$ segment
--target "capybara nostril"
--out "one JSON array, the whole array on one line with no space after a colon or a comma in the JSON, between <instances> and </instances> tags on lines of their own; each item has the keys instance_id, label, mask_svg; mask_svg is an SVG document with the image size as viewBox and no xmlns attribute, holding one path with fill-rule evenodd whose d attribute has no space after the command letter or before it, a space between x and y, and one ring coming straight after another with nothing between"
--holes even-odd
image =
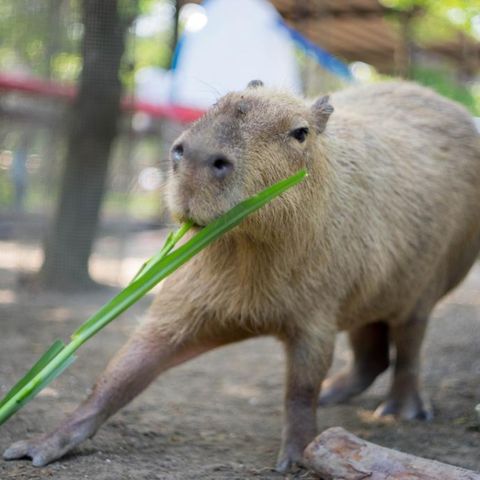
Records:
<instances>
[{"instance_id":1,"label":"capybara nostril","mask_svg":"<svg viewBox=\"0 0 480 480\"><path fill-rule=\"evenodd\" d=\"M181 143L174 146L171 151L171 158L174 170L176 168L178 164L182 159L184 155L184 148L182 144Z\"/></svg>"},{"instance_id":2,"label":"capybara nostril","mask_svg":"<svg viewBox=\"0 0 480 480\"><path fill-rule=\"evenodd\" d=\"M225 178L233 171L234 167L233 163L225 156L221 154L211 155L208 159L208 165L213 174L216 178L223 179Z\"/></svg>"}]
</instances>

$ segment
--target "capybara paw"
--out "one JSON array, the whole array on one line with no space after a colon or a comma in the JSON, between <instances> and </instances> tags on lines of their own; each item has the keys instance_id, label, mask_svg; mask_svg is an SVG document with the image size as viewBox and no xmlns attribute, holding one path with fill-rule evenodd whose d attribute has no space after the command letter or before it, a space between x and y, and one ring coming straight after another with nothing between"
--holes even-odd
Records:
<instances>
[{"instance_id":1,"label":"capybara paw","mask_svg":"<svg viewBox=\"0 0 480 480\"><path fill-rule=\"evenodd\" d=\"M47 462L47 458L41 446L41 439L34 439L30 440L24 440L13 443L11 446L4 451L3 456L4 460L12 460L24 458L31 458L33 466L44 466Z\"/></svg>"},{"instance_id":2,"label":"capybara paw","mask_svg":"<svg viewBox=\"0 0 480 480\"><path fill-rule=\"evenodd\" d=\"M276 471L284 474L304 467L303 457L303 453L301 449L295 448L288 448L284 451L280 452L275 468Z\"/></svg>"},{"instance_id":3,"label":"capybara paw","mask_svg":"<svg viewBox=\"0 0 480 480\"><path fill-rule=\"evenodd\" d=\"M285 474L299 469L303 467L302 463L300 459L296 460L286 457L282 457L282 458L278 460L275 467L275 471L279 473Z\"/></svg>"},{"instance_id":4,"label":"capybara paw","mask_svg":"<svg viewBox=\"0 0 480 480\"><path fill-rule=\"evenodd\" d=\"M431 406L422 400L418 393L415 393L400 399L390 398L381 404L375 411L375 416L379 417L391 415L403 420L415 420L428 421L433 419L433 412Z\"/></svg>"},{"instance_id":5,"label":"capybara paw","mask_svg":"<svg viewBox=\"0 0 480 480\"><path fill-rule=\"evenodd\" d=\"M373 382L376 376L377 375L361 375L350 370L348 371L344 371L326 379L322 385L318 403L321 405L330 405L342 403L361 393L369 387Z\"/></svg>"},{"instance_id":6,"label":"capybara paw","mask_svg":"<svg viewBox=\"0 0 480 480\"><path fill-rule=\"evenodd\" d=\"M19 441L14 443L4 451L3 456L4 460L13 460L25 458L30 458L32 461L32 465L36 467L42 467L61 457L64 453L70 449L67 445L61 448L55 440L51 438L42 437L38 437L33 439Z\"/></svg>"}]
</instances>

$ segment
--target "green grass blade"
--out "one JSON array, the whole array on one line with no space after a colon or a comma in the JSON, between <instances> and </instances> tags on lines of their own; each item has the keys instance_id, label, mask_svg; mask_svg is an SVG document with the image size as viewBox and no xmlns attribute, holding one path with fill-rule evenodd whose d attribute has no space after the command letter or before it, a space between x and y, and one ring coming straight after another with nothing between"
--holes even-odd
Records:
<instances>
[{"instance_id":1,"label":"green grass blade","mask_svg":"<svg viewBox=\"0 0 480 480\"><path fill-rule=\"evenodd\" d=\"M132 282L136 280L147 271L154 265L164 258L172 249L175 245L187 232L193 225L193 223L189 221L181 225L181 227L175 232L170 232L168 235L164 244L159 252L144 263L133 279Z\"/></svg>"},{"instance_id":2,"label":"green grass blade","mask_svg":"<svg viewBox=\"0 0 480 480\"><path fill-rule=\"evenodd\" d=\"M92 336L142 297L158 283L182 265L210 243L237 225L248 215L252 213L288 189L302 181L308 175L304 169L294 175L267 188L258 194L240 203L229 211L197 232L189 241L156 263L152 264L141 272L141 274L111 301L103 307L80 327L73 335L73 339L81 337L85 341Z\"/></svg>"},{"instance_id":3,"label":"green grass blade","mask_svg":"<svg viewBox=\"0 0 480 480\"><path fill-rule=\"evenodd\" d=\"M31 369L10 391L0 403L0 425L4 422L43 388L66 369L75 359L73 353L87 340L142 297L157 284L213 241L237 225L247 216L304 179L307 175L306 171L302 170L296 174L275 184L256 195L244 201L199 231L180 247L171 252L176 243L192 226L192 222L187 222L176 232L168 237L160 252L145 263L129 285L82 325L72 336L72 340L67 346L58 339Z\"/></svg>"},{"instance_id":4,"label":"green grass blade","mask_svg":"<svg viewBox=\"0 0 480 480\"><path fill-rule=\"evenodd\" d=\"M162 258L173 248L174 244L172 244L173 232L169 232L167 236L164 244L158 254L154 257L152 257L143 263L143 264L139 270L133 278L131 282L132 282L139 278L142 273L144 273L145 269L153 262L155 257L159 256Z\"/></svg>"},{"instance_id":5,"label":"green grass blade","mask_svg":"<svg viewBox=\"0 0 480 480\"><path fill-rule=\"evenodd\" d=\"M16 383L0 402L0 409L6 403L15 395L27 384L65 347L65 344L60 340L56 340L53 344L42 356L27 373L20 381Z\"/></svg>"},{"instance_id":6,"label":"green grass blade","mask_svg":"<svg viewBox=\"0 0 480 480\"><path fill-rule=\"evenodd\" d=\"M0 425L7 421L12 415L37 395L37 393L43 389L68 368L77 358L73 355L67 358L46 377L43 379L38 379L34 383L29 380L12 395L8 399L4 399L0 408ZM15 399L13 398L17 395L19 398ZM26 385L29 387L25 389ZM31 385L27 384L31 382Z\"/></svg>"},{"instance_id":7,"label":"green grass blade","mask_svg":"<svg viewBox=\"0 0 480 480\"><path fill-rule=\"evenodd\" d=\"M26 402L29 398L33 396L39 391L48 385L62 373L75 361L77 357L73 355L71 355L65 359L51 372L43 379L39 379L33 384L31 388L27 389L26 392L25 399L22 399L22 402Z\"/></svg>"}]
</instances>

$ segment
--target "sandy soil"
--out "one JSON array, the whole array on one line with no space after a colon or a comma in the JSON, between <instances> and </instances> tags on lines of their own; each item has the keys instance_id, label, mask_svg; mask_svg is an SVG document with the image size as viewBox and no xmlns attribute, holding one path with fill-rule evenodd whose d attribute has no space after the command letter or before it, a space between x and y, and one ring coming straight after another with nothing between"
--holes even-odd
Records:
<instances>
[{"instance_id":1,"label":"sandy soil","mask_svg":"<svg viewBox=\"0 0 480 480\"><path fill-rule=\"evenodd\" d=\"M280 345L272 339L262 338L231 346L211 353L169 372L159 379L142 395L108 422L99 433L61 461L41 469L33 468L28 461L0 462L0 479L118 480L135 479L274 479L283 477L271 470L279 444L283 379L283 357ZM338 424L364 438L382 445L480 471L480 422L473 409L480 399L480 265L477 265L464 284L437 307L429 329L425 351L424 385L435 409L435 419L428 423L375 420L370 413L382 399L388 385L389 375L383 375L370 390L347 405L320 409L318 422L320 430ZM0 391L4 392L56 337L65 338L91 313L110 297L111 293L64 296L19 294L9 288L12 272L6 269L0 271ZM0 450L6 448L11 442L49 429L86 394L96 375L133 328L148 304L148 298L114 323L80 350L77 362L41 395L0 429ZM346 360L345 339L340 336L334 368L341 366ZM288 478L314 478L306 472L299 471Z\"/></svg>"}]
</instances>

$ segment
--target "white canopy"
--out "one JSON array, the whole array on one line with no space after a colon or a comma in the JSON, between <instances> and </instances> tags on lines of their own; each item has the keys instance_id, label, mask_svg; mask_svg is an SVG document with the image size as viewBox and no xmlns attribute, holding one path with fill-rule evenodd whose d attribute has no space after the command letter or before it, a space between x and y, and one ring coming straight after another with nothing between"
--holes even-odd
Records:
<instances>
[{"instance_id":1,"label":"white canopy","mask_svg":"<svg viewBox=\"0 0 480 480\"><path fill-rule=\"evenodd\" d=\"M203 3L207 22L199 31L186 30L178 46L173 72L170 99L171 103L197 108L207 108L221 96L230 91L243 89L251 79L261 79L266 85L287 88L297 93L301 91L299 71L295 57L295 49L289 33L281 22L281 17L268 0L208 0Z\"/></svg>"}]
</instances>

